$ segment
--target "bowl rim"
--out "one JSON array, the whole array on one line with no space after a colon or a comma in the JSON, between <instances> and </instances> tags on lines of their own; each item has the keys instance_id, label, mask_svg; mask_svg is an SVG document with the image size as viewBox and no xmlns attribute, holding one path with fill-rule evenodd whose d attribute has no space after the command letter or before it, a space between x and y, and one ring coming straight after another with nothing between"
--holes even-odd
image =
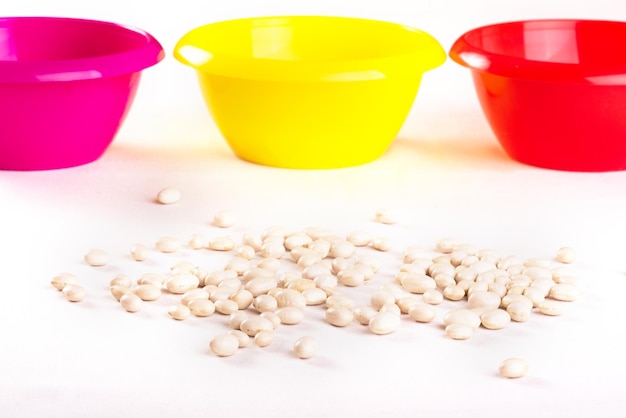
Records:
<instances>
[{"instance_id":1,"label":"bowl rim","mask_svg":"<svg viewBox=\"0 0 626 418\"><path fill-rule=\"evenodd\" d=\"M201 72L249 79L280 81L350 81L378 79L386 76L380 69L402 60L411 60L419 71L424 72L435 68L443 64L447 58L444 50L438 40L425 31L409 25L383 20L358 17L334 15L316 15L296 14L294 15L263 15L216 21L198 26L188 31L179 39L174 48L173 55L178 61ZM245 56L212 51L192 42L193 36L217 26L249 22L249 24L276 21L294 21L311 19L358 22L366 24L382 25L411 33L419 39L414 48L407 52L392 54L384 54L376 57L354 58L342 60L295 60ZM204 55L208 58L204 61L194 62L192 54ZM412 72L415 68L406 68Z\"/></svg>"},{"instance_id":2,"label":"bowl rim","mask_svg":"<svg viewBox=\"0 0 626 418\"><path fill-rule=\"evenodd\" d=\"M45 21L62 23L67 22L74 22L97 26L104 26L121 33L131 34L141 41L138 47L111 54L81 58L46 60L20 61L16 60L0 60L0 83L24 83L57 82L97 79L125 75L143 70L160 62L165 56L163 48L159 42L151 35L145 31L130 25L101 20L67 17L39 16L10 16L8 17L0 17L0 25L18 21L25 22L35 25L39 22Z\"/></svg>"},{"instance_id":3,"label":"bowl rim","mask_svg":"<svg viewBox=\"0 0 626 418\"><path fill-rule=\"evenodd\" d=\"M453 61L472 70L510 78L567 83L578 83L598 85L626 85L626 60L617 68L613 67L602 69L574 63L567 63L533 60L500 53L490 52L472 42L471 38L481 32L488 30L496 30L500 28L523 25L571 27L578 24L609 25L623 26L626 34L626 21L595 19L545 18L508 21L484 25L469 30L462 34L452 45L448 54Z\"/></svg>"}]
</instances>

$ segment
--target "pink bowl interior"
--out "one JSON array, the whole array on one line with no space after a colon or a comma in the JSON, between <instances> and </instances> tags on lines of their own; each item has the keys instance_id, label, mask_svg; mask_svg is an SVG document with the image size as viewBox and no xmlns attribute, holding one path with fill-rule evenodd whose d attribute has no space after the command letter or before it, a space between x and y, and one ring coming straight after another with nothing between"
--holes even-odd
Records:
<instances>
[{"instance_id":1,"label":"pink bowl interior","mask_svg":"<svg viewBox=\"0 0 626 418\"><path fill-rule=\"evenodd\" d=\"M23 18L0 18L0 123L2 127L0 138L0 169L21 170L34 170L70 167L87 163L99 158L114 138L129 111L137 90L142 70L159 62L164 56L162 47L153 37L142 31L113 23L67 18Z\"/></svg>"}]
</instances>

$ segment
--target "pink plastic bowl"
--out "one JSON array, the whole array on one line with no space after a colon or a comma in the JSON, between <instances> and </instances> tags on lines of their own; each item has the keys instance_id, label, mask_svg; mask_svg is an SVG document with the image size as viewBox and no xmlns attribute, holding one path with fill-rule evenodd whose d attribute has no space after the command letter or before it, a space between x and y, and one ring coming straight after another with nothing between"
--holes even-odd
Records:
<instances>
[{"instance_id":1,"label":"pink plastic bowl","mask_svg":"<svg viewBox=\"0 0 626 418\"><path fill-rule=\"evenodd\" d=\"M70 167L89 163L99 158L112 141L129 111L139 83L141 70L156 64L164 57L163 47L151 36L140 30L108 22L68 18L40 17L0 17L0 170L40 170Z\"/></svg>"},{"instance_id":2,"label":"pink plastic bowl","mask_svg":"<svg viewBox=\"0 0 626 418\"><path fill-rule=\"evenodd\" d=\"M450 55L453 60L471 70L478 98L490 126L506 152L514 159L527 164L550 169L591 172L626 170L626 55L623 51L626 44L626 22L557 19L508 22L473 29L461 36L451 48Z\"/></svg>"}]
</instances>

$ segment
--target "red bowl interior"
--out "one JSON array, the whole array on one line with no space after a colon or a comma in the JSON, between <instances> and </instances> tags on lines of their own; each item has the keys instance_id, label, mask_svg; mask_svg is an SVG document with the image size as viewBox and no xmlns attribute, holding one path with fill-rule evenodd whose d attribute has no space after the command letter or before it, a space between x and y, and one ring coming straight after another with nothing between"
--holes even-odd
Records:
<instances>
[{"instance_id":1,"label":"red bowl interior","mask_svg":"<svg viewBox=\"0 0 626 418\"><path fill-rule=\"evenodd\" d=\"M626 55L618 52L626 42L626 22L563 20L534 21L503 23L472 30L460 37L450 50L451 59L471 69L477 94L484 113L495 135L507 153L518 161L540 167L572 171L607 171L626 170Z\"/></svg>"}]
</instances>

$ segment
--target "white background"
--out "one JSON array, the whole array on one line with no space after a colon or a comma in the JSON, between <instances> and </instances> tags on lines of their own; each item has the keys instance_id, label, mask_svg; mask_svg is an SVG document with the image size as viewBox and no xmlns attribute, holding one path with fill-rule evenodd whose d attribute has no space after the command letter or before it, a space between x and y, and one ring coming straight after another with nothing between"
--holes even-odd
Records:
<instances>
[{"instance_id":1,"label":"white background","mask_svg":"<svg viewBox=\"0 0 626 418\"><path fill-rule=\"evenodd\" d=\"M530 18L571 17L626 20L626 5L619 0L568 1L417 1L397 0L375 1L194 1L150 2L109 0L101 1L23 1L2 3L0 14L72 16L114 21L142 27L160 40L168 55L162 63L145 71L134 107L113 145L99 161L77 168L43 172L0 172L0 255L3 290L0 296L0 417L268 416L447 416L465 417L540 416L621 416L626 405L622 389L625 349L622 310L626 262L624 257L626 173L568 173L532 168L512 161L502 151L482 117L467 70L450 61L426 74L412 113L390 150L379 160L363 166L337 170L285 170L252 165L234 157L217 132L200 97L193 71L172 59L172 48L180 36L197 25L230 18L282 14L325 14L377 18L415 26L435 36L446 50L466 30L486 23ZM583 296L559 317L534 316L526 323L513 324L501 331L480 330L468 341L447 340L440 325L444 307L431 325L404 322L396 334L375 337L356 325L341 330L322 323L322 310L310 308L302 326L279 328L270 348L246 348L223 360L208 353L208 341L226 329L224 316L175 322L165 312L173 299L167 295L135 314L125 313L108 293L108 280L118 273L164 272L178 259L217 269L222 268L228 255L186 250L170 256L153 252L144 264L131 261L127 251L135 242L152 246L161 235L186 239L194 233L239 237L245 232L259 233L272 224L294 229L322 225L342 234L361 228L392 239L395 248L379 256L385 264L378 279L354 295L360 301L398 269L403 248L413 244L433 248L438 238L451 237L508 254L552 260L557 249L567 244L578 251L572 270L579 276ZM66 271L76 274L89 292L83 303L70 304L49 284L53 276ZM498 363L510 356L520 356L530 361L529 375L516 381L497 377ZM317 336L320 354L304 362L289 354L294 340L305 333ZM84 264L82 257L91 248L104 248L114 257L110 265L95 269ZM224 208L238 213L238 223L227 232L210 225L213 215ZM155 205L155 192L166 186L178 187L184 196L177 205ZM373 221L375 211L383 206L397 210L399 223L384 226Z\"/></svg>"}]
</instances>

